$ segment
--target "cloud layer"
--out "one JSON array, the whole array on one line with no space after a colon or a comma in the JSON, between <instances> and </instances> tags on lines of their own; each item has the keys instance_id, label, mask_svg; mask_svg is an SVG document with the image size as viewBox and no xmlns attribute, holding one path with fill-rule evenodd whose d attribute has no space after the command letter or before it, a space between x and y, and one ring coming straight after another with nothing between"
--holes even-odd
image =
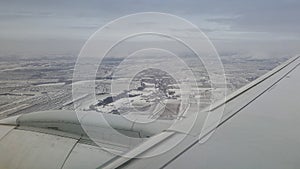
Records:
<instances>
[{"instance_id":1,"label":"cloud layer","mask_svg":"<svg viewBox=\"0 0 300 169\"><path fill-rule=\"evenodd\" d=\"M44 45L49 45L53 48L61 48L59 44L69 40L69 43L74 43L73 50L71 47L70 50L78 51L86 39L95 31L106 23L121 16L138 12L153 11L169 13L182 17L192 22L202 29L213 41L221 51L226 51L245 53L261 53L261 55L273 53L292 55L300 52L297 46L300 46L300 24L299 20L300 12L300 1L296 0L288 0L284 1L274 0L254 0L250 1L242 0L232 0L224 1L212 0L208 1L198 0L168 0L164 1L158 0L124 0L120 1L114 0L91 1L71 0L60 1L58 0L30 0L26 1L20 0L13 0L9 1L2 1L0 7L0 44L7 44L24 44L23 48L33 48L38 43L48 41ZM11 47L11 49L5 48L0 50L12 52L24 50L17 47ZM270 52L276 46L282 46L283 43L287 48L280 47L280 51ZM260 49L263 44L264 49Z\"/></svg>"}]
</instances>

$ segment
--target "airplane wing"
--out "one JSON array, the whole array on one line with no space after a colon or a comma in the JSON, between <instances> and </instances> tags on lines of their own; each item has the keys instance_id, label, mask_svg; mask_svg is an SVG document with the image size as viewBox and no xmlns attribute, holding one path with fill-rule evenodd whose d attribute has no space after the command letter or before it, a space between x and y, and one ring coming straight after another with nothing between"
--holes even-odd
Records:
<instances>
[{"instance_id":1,"label":"airplane wing","mask_svg":"<svg viewBox=\"0 0 300 169\"><path fill-rule=\"evenodd\" d=\"M107 117L118 120L112 120L113 128L118 130L124 134L141 138L141 142L135 142L131 140L123 140L112 134L102 126L93 122L92 118L85 120L86 124L102 130L104 138L101 142L105 149L96 144L85 134L75 116L70 112L55 112L28 114L2 120L0 127L0 168L60 168L64 169L71 168L151 168L201 168L210 169L221 168L225 169L244 168L292 168L300 168L300 135L298 130L300 126L300 97L299 93L300 75L300 57L294 57L268 73L230 95L225 100L214 104L208 109L200 113L197 117L191 116L182 120L172 127L166 128L167 124L160 122L144 128L133 123L127 123L115 117ZM221 122L216 125L205 125L206 129L202 127L208 114L216 114L224 110ZM193 123L193 127L187 132L186 127Z\"/></svg>"}]
</instances>

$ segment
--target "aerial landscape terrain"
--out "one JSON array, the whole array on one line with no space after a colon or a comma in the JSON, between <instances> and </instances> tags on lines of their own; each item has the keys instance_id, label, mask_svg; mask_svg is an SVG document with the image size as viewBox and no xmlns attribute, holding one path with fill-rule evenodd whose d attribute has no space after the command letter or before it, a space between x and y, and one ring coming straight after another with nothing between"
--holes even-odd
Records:
<instances>
[{"instance_id":1,"label":"aerial landscape terrain","mask_svg":"<svg viewBox=\"0 0 300 169\"><path fill-rule=\"evenodd\" d=\"M50 110L73 110L74 106L73 102L75 101L72 95L73 71L76 61L75 57L65 56L53 56L49 57L33 58L5 57L0 59L0 118L3 118L15 115L37 111ZM115 59L108 59L102 63L98 70L96 80L95 78L97 103L89 103L81 109L85 111L92 110L104 113L125 114L129 112L134 113L134 110L128 110L124 107L128 101L127 97L134 107L138 110L152 110L146 115L152 118L158 116L163 119L174 119L178 114L179 104L176 80L164 72L153 69L141 71L131 82L130 90L125 91L112 95L110 90L111 80L115 69L121 60ZM227 94L232 92L259 77L284 61L286 58L257 59L234 56L221 56L227 79ZM209 97L210 86L207 79L202 77L197 81L201 82L198 87L202 89L200 93L202 99L201 108L207 107L210 103L210 95ZM159 107L151 107L152 103L161 101L162 100L167 101L166 106L168 110L159 111ZM204 71L201 67L198 67L199 72ZM77 100L84 99L84 95Z\"/></svg>"}]
</instances>

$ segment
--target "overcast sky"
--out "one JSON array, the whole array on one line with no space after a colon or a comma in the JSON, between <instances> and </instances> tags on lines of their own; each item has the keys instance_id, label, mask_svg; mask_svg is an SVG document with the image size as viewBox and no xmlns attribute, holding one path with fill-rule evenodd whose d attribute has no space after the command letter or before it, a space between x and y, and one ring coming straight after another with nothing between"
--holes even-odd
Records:
<instances>
[{"instance_id":1,"label":"overcast sky","mask_svg":"<svg viewBox=\"0 0 300 169\"><path fill-rule=\"evenodd\" d=\"M195 24L206 33L213 42L220 53L224 55L228 53L259 57L270 56L291 56L300 53L300 0L233 0L228 1L214 0L143 0L94 0L90 1L74 0L0 0L0 46L1 56L24 55L47 55L56 54L77 55L83 44L95 31L108 22L119 17L130 14L140 12L147 12L151 11L169 13L185 18Z\"/></svg>"}]
</instances>

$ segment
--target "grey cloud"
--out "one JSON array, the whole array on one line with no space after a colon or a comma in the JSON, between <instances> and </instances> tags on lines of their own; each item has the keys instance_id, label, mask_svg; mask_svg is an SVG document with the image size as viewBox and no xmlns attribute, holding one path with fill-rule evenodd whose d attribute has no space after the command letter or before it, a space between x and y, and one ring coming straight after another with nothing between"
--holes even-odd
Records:
<instances>
[{"instance_id":1,"label":"grey cloud","mask_svg":"<svg viewBox=\"0 0 300 169\"><path fill-rule=\"evenodd\" d=\"M0 26L1 30L0 35L7 37L15 38L15 34L26 34L30 33L36 37L41 35L50 37L53 39L62 37L71 39L75 36L80 36L84 41L92 32L106 23L121 16L139 12L155 11L169 13L182 17L194 23L210 36L214 39L227 39L231 40L236 39L235 43L239 44L241 39L255 39L265 41L270 40L280 34L279 40L286 39L293 39L291 43L295 46L299 46L300 28L299 16L300 16L300 0L211 0L110 0L89 0L89 1L75 0L2 0L0 7ZM141 25L153 24L144 20ZM174 31L191 31L189 30L181 30L174 28ZM20 32L23 28L27 28L22 32ZM235 49L238 45L232 45ZM265 31L266 35L262 35Z\"/></svg>"},{"instance_id":2,"label":"grey cloud","mask_svg":"<svg viewBox=\"0 0 300 169\"><path fill-rule=\"evenodd\" d=\"M93 25L76 25L68 27L71 29L97 29L101 26L99 25L95 25L97 24Z\"/></svg>"}]
</instances>

